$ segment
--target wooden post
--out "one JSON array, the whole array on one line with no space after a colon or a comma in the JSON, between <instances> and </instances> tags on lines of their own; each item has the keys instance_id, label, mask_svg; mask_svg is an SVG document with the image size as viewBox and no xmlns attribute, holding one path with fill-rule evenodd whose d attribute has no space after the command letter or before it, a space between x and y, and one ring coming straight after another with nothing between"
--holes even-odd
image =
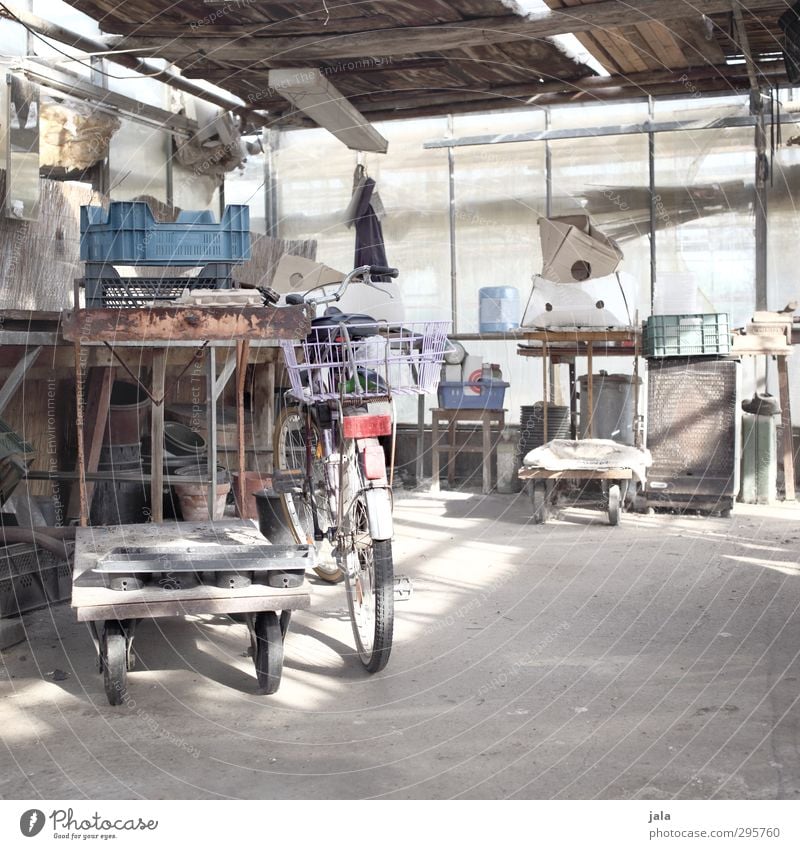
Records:
<instances>
[{"instance_id":1,"label":"wooden post","mask_svg":"<svg viewBox=\"0 0 800 849\"><path fill-rule=\"evenodd\" d=\"M593 344L591 340L587 340L587 355L588 381L587 392L588 396L587 400L588 420L586 430L586 434L590 439L593 438ZM581 430L583 430L583 423L581 423Z\"/></svg>"},{"instance_id":2,"label":"wooden post","mask_svg":"<svg viewBox=\"0 0 800 849\"><path fill-rule=\"evenodd\" d=\"M432 426L431 449L432 469L431 492L440 492L440 461L439 440L440 438L438 409L432 410Z\"/></svg>"},{"instance_id":3,"label":"wooden post","mask_svg":"<svg viewBox=\"0 0 800 849\"><path fill-rule=\"evenodd\" d=\"M250 343L245 340L236 342L237 369L236 376L237 437L238 469L239 473L237 498L240 516L244 516L246 512L246 488L245 474L246 470L245 451L244 392L247 365Z\"/></svg>"},{"instance_id":4,"label":"wooden post","mask_svg":"<svg viewBox=\"0 0 800 849\"><path fill-rule=\"evenodd\" d=\"M424 441L425 419L425 396L421 393L418 397L417 414L416 453L415 470L416 486L421 486L424 476Z\"/></svg>"},{"instance_id":5,"label":"wooden post","mask_svg":"<svg viewBox=\"0 0 800 849\"><path fill-rule=\"evenodd\" d=\"M75 371L76 414L77 457L79 502L79 525L85 528L88 524L88 517L84 457L84 420L83 397L83 374L81 357L82 349L78 338L74 343Z\"/></svg>"},{"instance_id":6,"label":"wooden post","mask_svg":"<svg viewBox=\"0 0 800 849\"><path fill-rule=\"evenodd\" d=\"M207 350L207 383L206 400L207 430L208 440L207 447L208 469L208 503L209 521L213 521L216 498L217 480L217 397L216 388L217 384L216 369L216 349L210 345Z\"/></svg>"},{"instance_id":7,"label":"wooden post","mask_svg":"<svg viewBox=\"0 0 800 849\"><path fill-rule=\"evenodd\" d=\"M165 379L167 352L165 348L154 348L152 355L152 369L151 392L154 399L151 408L151 522L158 524L163 523L163 463L164 429Z\"/></svg>"},{"instance_id":8,"label":"wooden post","mask_svg":"<svg viewBox=\"0 0 800 849\"><path fill-rule=\"evenodd\" d=\"M254 363L252 367L251 388L251 400L253 440L255 448L263 451L273 447L274 425L275 361L273 357L267 363ZM274 454L267 470L271 473L274 469Z\"/></svg>"},{"instance_id":9,"label":"wooden post","mask_svg":"<svg viewBox=\"0 0 800 849\"><path fill-rule=\"evenodd\" d=\"M549 406L548 399L547 383L548 375L548 347L545 340L542 344L543 382L543 436L544 444L549 442L548 415Z\"/></svg>"},{"instance_id":10,"label":"wooden post","mask_svg":"<svg viewBox=\"0 0 800 849\"><path fill-rule=\"evenodd\" d=\"M779 387L779 399L781 410L781 419L783 435L783 461L785 500L792 501L796 500L792 424L788 363L786 356L777 356Z\"/></svg>"},{"instance_id":11,"label":"wooden post","mask_svg":"<svg viewBox=\"0 0 800 849\"><path fill-rule=\"evenodd\" d=\"M91 427L87 452L85 442L84 426L80 428L79 461L81 472L79 480L83 482L83 487L73 488L67 508L67 516L71 518L80 515L84 506L88 519L95 483L85 481L85 472L93 473L97 472L108 419L113 373L113 369L109 367L97 367L90 370L86 395L86 408L89 412ZM84 424L84 410L79 410L79 420Z\"/></svg>"}]
</instances>

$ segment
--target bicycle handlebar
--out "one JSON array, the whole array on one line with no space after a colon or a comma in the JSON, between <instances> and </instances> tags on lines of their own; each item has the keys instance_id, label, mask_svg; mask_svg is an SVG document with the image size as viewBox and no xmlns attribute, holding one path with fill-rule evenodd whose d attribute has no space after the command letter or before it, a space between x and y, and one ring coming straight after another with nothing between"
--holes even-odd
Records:
<instances>
[{"instance_id":1,"label":"bicycle handlebar","mask_svg":"<svg viewBox=\"0 0 800 849\"><path fill-rule=\"evenodd\" d=\"M286 296L287 305L296 305L309 304L315 306L339 301L351 282L359 278L367 285L374 286L371 275L384 276L396 279L399 275L399 270L391 267L365 265L357 268L347 274L338 288L334 293L318 298L308 298L309 293L323 287L318 286L304 294L293 293Z\"/></svg>"}]
</instances>

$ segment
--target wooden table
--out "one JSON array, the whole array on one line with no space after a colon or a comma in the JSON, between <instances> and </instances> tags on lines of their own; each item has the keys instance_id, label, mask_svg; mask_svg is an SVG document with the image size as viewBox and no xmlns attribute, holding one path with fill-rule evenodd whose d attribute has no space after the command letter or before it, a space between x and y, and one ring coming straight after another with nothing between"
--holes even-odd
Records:
<instances>
[{"instance_id":1,"label":"wooden table","mask_svg":"<svg viewBox=\"0 0 800 849\"><path fill-rule=\"evenodd\" d=\"M593 435L592 414L594 409L593 356L616 357L634 357L634 382L638 388L634 395L634 425L636 436L636 446L641 448L641 429L637 427L639 415L639 394L638 390L639 360L641 349L641 332L637 328L603 329L578 328L574 329L521 329L515 332L515 337L521 341L516 352L522 357L542 357L543 390L543 426L546 439L548 434L548 403L554 402L554 366L565 363L569 366L570 406L573 428L573 437L577 438L575 423L577 416L577 401L575 361L577 357L587 357L587 403L590 417L586 434L590 439Z\"/></svg>"},{"instance_id":2,"label":"wooden table","mask_svg":"<svg viewBox=\"0 0 800 849\"><path fill-rule=\"evenodd\" d=\"M448 482L451 487L455 479L455 457L457 453L483 453L482 473L482 492L487 495L492 489L492 475L491 462L494 451L491 436L492 426L502 431L505 424L505 410L467 409L443 409L437 408L432 410L432 488L434 492L439 490L440 460L440 453L447 453L447 466ZM471 433L480 424L482 435L482 448L460 445L456 440L459 424L473 425ZM445 445L440 445L440 435L442 426L447 430L448 440Z\"/></svg>"}]
</instances>

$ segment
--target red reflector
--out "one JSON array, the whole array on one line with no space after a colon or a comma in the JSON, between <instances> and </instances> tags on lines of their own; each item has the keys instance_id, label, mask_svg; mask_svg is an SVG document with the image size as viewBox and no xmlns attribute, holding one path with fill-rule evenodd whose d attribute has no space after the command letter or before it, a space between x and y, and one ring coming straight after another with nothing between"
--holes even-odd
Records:
<instances>
[{"instance_id":1,"label":"red reflector","mask_svg":"<svg viewBox=\"0 0 800 849\"><path fill-rule=\"evenodd\" d=\"M392 429L392 424L391 415L377 415L345 416L343 420L343 431L345 438L354 439L380 436L390 434Z\"/></svg>"},{"instance_id":2,"label":"red reflector","mask_svg":"<svg viewBox=\"0 0 800 849\"><path fill-rule=\"evenodd\" d=\"M376 480L384 478L386 473L384 449L379 445L367 445L362 453L365 477L369 480Z\"/></svg>"}]
</instances>

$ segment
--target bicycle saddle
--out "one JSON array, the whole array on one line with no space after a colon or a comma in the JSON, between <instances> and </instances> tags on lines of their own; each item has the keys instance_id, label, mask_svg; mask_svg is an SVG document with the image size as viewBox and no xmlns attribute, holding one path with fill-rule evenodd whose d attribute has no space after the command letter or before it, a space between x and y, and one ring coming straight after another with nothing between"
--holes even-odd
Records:
<instances>
[{"instance_id":1,"label":"bicycle saddle","mask_svg":"<svg viewBox=\"0 0 800 849\"><path fill-rule=\"evenodd\" d=\"M309 337L310 341L323 341L331 337L331 331L337 331L343 323L346 327L351 339L362 339L377 335L379 331L380 325L373 317L365 314L345 313L335 307L329 307L323 316L311 320L312 331Z\"/></svg>"}]
</instances>

